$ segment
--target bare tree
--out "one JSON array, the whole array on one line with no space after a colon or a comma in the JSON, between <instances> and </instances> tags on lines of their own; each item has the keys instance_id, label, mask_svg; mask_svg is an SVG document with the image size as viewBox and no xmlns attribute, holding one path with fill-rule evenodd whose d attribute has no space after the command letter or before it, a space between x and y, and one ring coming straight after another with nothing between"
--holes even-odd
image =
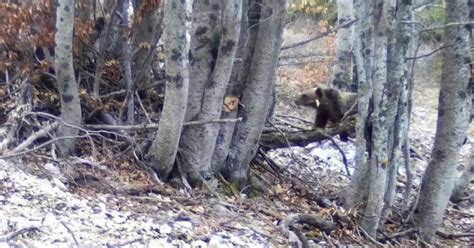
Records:
<instances>
[{"instance_id":1,"label":"bare tree","mask_svg":"<svg viewBox=\"0 0 474 248\"><path fill-rule=\"evenodd\" d=\"M351 208L360 205L367 197L368 179L367 181L368 171L366 152L367 144L371 142L370 137L367 136L370 99L372 94L372 56L365 56L367 50L373 51L373 38L374 33L373 16L368 13L372 13L374 6L369 1L355 0L354 5L355 16L358 20L355 27L354 40L354 54L359 82L358 99L358 120L356 126L356 151L354 172L345 200L346 207Z\"/></svg>"},{"instance_id":2,"label":"bare tree","mask_svg":"<svg viewBox=\"0 0 474 248\"><path fill-rule=\"evenodd\" d=\"M82 118L80 101L78 91L78 87L75 78L73 64L73 41L74 13L75 0L59 0L57 8L56 27L55 42L56 40L55 55L55 65L61 104L61 119L65 122L80 127ZM57 142L57 146L61 154L65 156L72 153L75 145L75 138L67 138ZM57 135L61 137L67 136L72 137L77 135L80 130L63 124L58 127Z\"/></svg>"},{"instance_id":3,"label":"bare tree","mask_svg":"<svg viewBox=\"0 0 474 248\"><path fill-rule=\"evenodd\" d=\"M437 128L434 145L430 162L423 177L419 198L415 213L416 222L420 229L422 238L427 241L431 241L441 222L454 186L454 177L460 149L466 136L470 106L470 95L468 89L470 74L470 46L471 34L470 26L462 25L450 26L445 27L444 44L454 44L443 51L443 62L439 100ZM446 23L466 23L469 19L469 11L467 0L446 1Z\"/></svg>"},{"instance_id":4,"label":"bare tree","mask_svg":"<svg viewBox=\"0 0 474 248\"><path fill-rule=\"evenodd\" d=\"M351 26L347 28L339 29L336 36L336 45L337 43L335 64L333 65L331 83L338 88L343 89L348 91L352 88L349 84L352 82L351 75L352 70L350 70L351 66L352 56L353 34L353 27ZM338 24L340 25L344 24L353 19L353 0L337 0L337 6Z\"/></svg>"},{"instance_id":5,"label":"bare tree","mask_svg":"<svg viewBox=\"0 0 474 248\"><path fill-rule=\"evenodd\" d=\"M364 1L355 1L355 12L359 22L356 26L354 52L359 83L359 117L357 125L357 138L356 165L349 192L346 197L346 207L363 206L363 217L360 226L371 236L375 236L379 224L384 222L384 217L388 215L393 202L394 190L398 168L401 159L400 152L408 122L406 101L408 96L406 90L401 89L407 84L406 79L407 62L405 58L407 48L410 44L411 25L410 20L410 1L404 1L398 4L398 8L390 1L378 0L373 3ZM365 152L369 153L366 159Z\"/></svg>"},{"instance_id":6,"label":"bare tree","mask_svg":"<svg viewBox=\"0 0 474 248\"><path fill-rule=\"evenodd\" d=\"M190 0L185 0L181 1L166 1L164 13L164 45L166 49L166 58L165 62L167 75L165 100L158 130L147 157L150 162L152 167L158 174L162 178L167 178L173 167L176 156L183 123L185 115L188 96L189 78L189 72L188 57L190 40L191 16L192 9Z\"/></svg>"},{"instance_id":7,"label":"bare tree","mask_svg":"<svg viewBox=\"0 0 474 248\"><path fill-rule=\"evenodd\" d=\"M203 36L213 36L212 29L212 25L205 26L201 26L196 23L197 26L193 42L197 43L192 52L196 61L194 67L193 73L198 73L195 78L201 78L205 81L199 81L193 86L196 92L203 92L200 99L196 96L189 100L188 105L192 110L196 106L200 106L192 116L188 116L194 120L206 120L219 119L222 108L225 92L230 79L240 32L240 22L242 14L242 1L238 0L222 2L222 20L218 32L220 37L216 44L207 44L211 50L204 54L199 51L201 43L210 41L203 39ZM213 124L199 125L186 127L182 135L181 146L184 159L182 167L180 171L186 173L194 182L199 181L196 171L207 178L211 172L211 160L220 126L217 122ZM206 68L202 65L197 68L197 64L202 62L215 64ZM217 56L213 59L212 49L216 49L211 46L217 46L217 52ZM208 15L203 15L202 12L195 12L196 16L210 16ZM220 5L215 3L214 9ZM199 34L202 37L195 37Z\"/></svg>"},{"instance_id":8,"label":"bare tree","mask_svg":"<svg viewBox=\"0 0 474 248\"><path fill-rule=\"evenodd\" d=\"M279 53L282 41L283 30L285 22L286 4L286 0L272 0L263 5L261 11L261 17L259 25L258 37L255 46L255 50L244 92L241 100L242 106L239 110L239 116L243 116L243 121L237 124L235 128L230 150L225 162L226 166L223 172L229 178L240 186L243 187L249 184L248 171L248 167L250 162L256 154L258 146L258 140L263 129L270 103L271 96L274 85Z\"/></svg>"}]
</instances>

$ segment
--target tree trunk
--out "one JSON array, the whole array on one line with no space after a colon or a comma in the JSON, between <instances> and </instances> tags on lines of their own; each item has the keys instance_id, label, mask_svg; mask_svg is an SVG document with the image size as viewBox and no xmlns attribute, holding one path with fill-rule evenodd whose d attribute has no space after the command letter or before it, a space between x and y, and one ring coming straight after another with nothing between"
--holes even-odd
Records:
<instances>
[{"instance_id":1,"label":"tree trunk","mask_svg":"<svg viewBox=\"0 0 474 248\"><path fill-rule=\"evenodd\" d=\"M138 25L137 30L134 35L132 44L133 50L138 49L133 55L132 64L132 77L134 80L137 88L144 88L151 82L151 66L153 59L155 46L161 36L162 32L161 24L163 15L160 9L160 5L155 5L156 1L151 4L147 1L142 1L134 4L139 4L137 9L135 9L135 14L140 21Z\"/></svg>"},{"instance_id":2,"label":"tree trunk","mask_svg":"<svg viewBox=\"0 0 474 248\"><path fill-rule=\"evenodd\" d=\"M262 131L265 121L270 102L272 90L274 86L275 74L277 67L279 53L282 41L283 28L285 23L285 0L273 0L262 6L258 37L246 87L241 100L242 106L239 110L239 116L243 117L243 121L236 124L230 151L225 162L226 166L224 174L232 181L237 183L241 187L247 186L249 181L247 175L249 163L255 155L258 147L258 140Z\"/></svg>"},{"instance_id":3,"label":"tree trunk","mask_svg":"<svg viewBox=\"0 0 474 248\"><path fill-rule=\"evenodd\" d=\"M352 87L351 85L351 73L352 71L348 68L351 68L352 55L353 33L353 28L351 25L350 27L337 30L336 42L337 46L336 51L336 56L335 63L332 69L332 75L331 82L334 86L338 88L346 91L350 91ZM337 0L337 4L338 24L340 25L345 23L353 19L353 0Z\"/></svg>"},{"instance_id":4,"label":"tree trunk","mask_svg":"<svg viewBox=\"0 0 474 248\"><path fill-rule=\"evenodd\" d=\"M238 99L242 94L246 84L250 69L250 65L254 54L259 25L255 25L258 23L260 16L260 5L256 0L242 1L242 14L240 34L236 56L233 66L231 78L226 91L225 97L228 99ZM212 158L211 166L213 171L220 172L225 168L225 160L229 152L236 122L231 123L224 123L220 124L220 128ZM222 111L221 118L236 118L237 116L238 108Z\"/></svg>"},{"instance_id":5,"label":"tree trunk","mask_svg":"<svg viewBox=\"0 0 474 248\"><path fill-rule=\"evenodd\" d=\"M369 166L369 188L368 197L361 226L370 236L375 237L381 215L383 204L383 199L386 187L386 179L389 162L388 152L390 148L389 130L393 125L394 117L390 116L395 111L390 111L397 106L389 106L390 88L395 88L388 84L387 79L387 64L388 38L390 34L391 28L392 13L394 13L394 7L390 5L390 0L378 0L375 5L374 18L375 33L374 38L374 49L372 53L374 57L373 62L373 104L374 110L372 114L372 137Z\"/></svg>"},{"instance_id":6,"label":"tree trunk","mask_svg":"<svg viewBox=\"0 0 474 248\"><path fill-rule=\"evenodd\" d=\"M78 87L75 78L73 64L73 38L74 16L74 0L59 0L57 8L56 29L55 40L56 44L55 51L55 67L56 71L61 104L61 119L65 122L76 126L80 126L82 117L80 101L78 91ZM57 142L57 146L61 155L65 156L73 153L75 144L75 138L67 138ZM78 129L62 125L59 126L57 133L59 137L71 136L75 136L79 133Z\"/></svg>"},{"instance_id":7,"label":"tree trunk","mask_svg":"<svg viewBox=\"0 0 474 248\"><path fill-rule=\"evenodd\" d=\"M121 0L122 8L122 16L128 17L122 19L122 32L121 36L122 40L122 58L124 70L124 78L126 85L127 92L125 102L124 100L125 104L121 110L125 110L127 118L126 124L134 125L134 102L135 82L132 78L131 61L131 54L130 47L128 41L128 29L129 23L128 18L129 0Z\"/></svg>"},{"instance_id":8,"label":"tree trunk","mask_svg":"<svg viewBox=\"0 0 474 248\"><path fill-rule=\"evenodd\" d=\"M443 50L443 62L441 84L439 100L437 127L434 146L431 160L423 177L418 204L415 211L416 222L421 231L421 237L426 241L431 241L442 219L454 186L454 177L460 149L466 136L470 106L468 87L470 72L470 25L459 25L446 27L444 33L444 44L455 44ZM466 23L469 19L469 11L467 0L446 1L446 23Z\"/></svg>"},{"instance_id":9,"label":"tree trunk","mask_svg":"<svg viewBox=\"0 0 474 248\"><path fill-rule=\"evenodd\" d=\"M395 24L394 25L394 32L392 32L390 48L391 60L388 77L389 89L389 103L390 109L388 115L389 118L388 123L394 123L389 133L390 137L393 139L392 144L392 148L388 150L389 156L389 168L387 178L387 188L384 199L384 206L382 212L382 225L389 214L394 201L398 170L399 166L402 162L402 144L405 144L404 138L406 138L405 134L408 130L408 115L407 108L408 84L406 75L408 71L408 65L406 59L407 52L411 45L411 38L413 35L411 5L411 0L399 2Z\"/></svg>"},{"instance_id":10,"label":"tree trunk","mask_svg":"<svg viewBox=\"0 0 474 248\"><path fill-rule=\"evenodd\" d=\"M358 83L359 87L358 94L358 118L356 126L356 150L354 171L346 197L345 204L347 208L352 208L357 206L367 199L368 178L367 180L368 170L366 152L367 143L372 141L366 136L368 114L369 110L369 104L372 93L372 57L365 55L367 50L373 51L373 37L374 33L373 16L368 13L372 13L373 6L369 1L357 0L354 3L356 17L358 20L355 27L354 40L354 50L353 50L358 77Z\"/></svg>"},{"instance_id":11,"label":"tree trunk","mask_svg":"<svg viewBox=\"0 0 474 248\"><path fill-rule=\"evenodd\" d=\"M202 104L198 114L193 120L211 120L219 118L223 104L224 95L230 78L238 42L240 30L241 10L242 12L241 0L228 1L223 3L224 5L221 33L218 47L217 56L213 70L203 87L203 95L199 102ZM215 123L213 124L198 125L186 127L180 144L183 154L186 154L186 159L180 167L180 171L187 173L188 178L195 182L198 178L191 177L197 171L206 178L211 177L211 161L219 129L219 124Z\"/></svg>"},{"instance_id":12,"label":"tree trunk","mask_svg":"<svg viewBox=\"0 0 474 248\"><path fill-rule=\"evenodd\" d=\"M457 202L461 201L464 196L465 192L467 192L471 183L474 179L474 144L471 143L471 152L469 160L465 164L465 168L463 172L456 182L453 191L452 195L450 199L453 202Z\"/></svg>"},{"instance_id":13,"label":"tree trunk","mask_svg":"<svg viewBox=\"0 0 474 248\"><path fill-rule=\"evenodd\" d=\"M166 1L164 15L164 42L166 58L165 62L166 68L166 91L163 109L157 133L148 153L147 159L151 166L157 173L160 178L167 179L173 167L178 149L178 145L184 120L186 109L188 94L189 81L188 58L190 39L190 22L192 11L191 0L183 0L181 1Z\"/></svg>"}]
</instances>

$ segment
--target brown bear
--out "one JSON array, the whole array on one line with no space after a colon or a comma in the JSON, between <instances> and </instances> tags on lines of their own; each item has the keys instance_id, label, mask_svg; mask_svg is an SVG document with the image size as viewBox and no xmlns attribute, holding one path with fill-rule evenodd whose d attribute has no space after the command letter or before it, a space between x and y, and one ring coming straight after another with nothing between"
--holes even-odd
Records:
<instances>
[{"instance_id":1,"label":"brown bear","mask_svg":"<svg viewBox=\"0 0 474 248\"><path fill-rule=\"evenodd\" d=\"M357 100L357 93L343 92L333 88L316 87L303 91L294 102L298 105L308 106L316 109L316 114L314 126L318 128L323 128L327 126L328 122L337 123L341 121L344 116L352 115L357 113L357 108L356 104ZM341 140L347 141L347 134L341 134Z\"/></svg>"}]
</instances>

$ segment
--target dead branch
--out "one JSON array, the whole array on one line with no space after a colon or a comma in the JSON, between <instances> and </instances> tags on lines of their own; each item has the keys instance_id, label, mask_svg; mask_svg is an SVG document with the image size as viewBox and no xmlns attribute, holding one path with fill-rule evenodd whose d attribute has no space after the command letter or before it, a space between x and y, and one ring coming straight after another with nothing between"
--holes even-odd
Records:
<instances>
[{"instance_id":1,"label":"dead branch","mask_svg":"<svg viewBox=\"0 0 474 248\"><path fill-rule=\"evenodd\" d=\"M77 247L80 247L79 243L71 229L68 227L64 221L59 222L62 224L71 235Z\"/></svg>"},{"instance_id":2,"label":"dead branch","mask_svg":"<svg viewBox=\"0 0 474 248\"><path fill-rule=\"evenodd\" d=\"M304 45L313 41L324 37L328 35L337 31L342 28L347 28L357 21L357 19L353 19L334 28L330 30L319 34L312 38L293 44L285 46L281 48L281 51L285 50L299 46Z\"/></svg>"},{"instance_id":3,"label":"dead branch","mask_svg":"<svg viewBox=\"0 0 474 248\"><path fill-rule=\"evenodd\" d=\"M349 177L351 177L351 175L349 169L348 161L346 156L343 150L342 149L331 136L327 136L328 139L332 142L335 147L340 153L342 157L343 163L345 167L346 172Z\"/></svg>"},{"instance_id":4,"label":"dead branch","mask_svg":"<svg viewBox=\"0 0 474 248\"><path fill-rule=\"evenodd\" d=\"M27 148L34 142L40 138L46 137L47 136L54 130L59 126L59 122L55 122L51 124L40 130L36 132L31 135L13 150L14 152L18 152L22 151Z\"/></svg>"},{"instance_id":5,"label":"dead branch","mask_svg":"<svg viewBox=\"0 0 474 248\"><path fill-rule=\"evenodd\" d=\"M443 231L437 231L436 234L446 239L454 239L464 237L474 237L474 233L447 233Z\"/></svg>"},{"instance_id":6,"label":"dead branch","mask_svg":"<svg viewBox=\"0 0 474 248\"><path fill-rule=\"evenodd\" d=\"M154 123L150 124L146 124L130 125L99 125L101 124L94 125L96 124L85 125L86 128L92 129L119 130L130 130L151 129L156 129L158 128L158 124ZM184 122L183 126L200 125L206 124L221 123L238 122L243 120L243 118L238 118L236 119L227 119L207 120Z\"/></svg>"},{"instance_id":7,"label":"dead branch","mask_svg":"<svg viewBox=\"0 0 474 248\"><path fill-rule=\"evenodd\" d=\"M361 231L364 235L366 237L372 242L376 245L381 247L385 247L384 244L381 243L367 233L363 228L359 227L356 228Z\"/></svg>"},{"instance_id":8,"label":"dead branch","mask_svg":"<svg viewBox=\"0 0 474 248\"><path fill-rule=\"evenodd\" d=\"M277 115L277 117L285 118L294 119L300 121L304 123L312 126L313 124L313 122L307 120L297 116L287 115Z\"/></svg>"},{"instance_id":9,"label":"dead branch","mask_svg":"<svg viewBox=\"0 0 474 248\"><path fill-rule=\"evenodd\" d=\"M334 127L326 129L320 129L318 128L313 130L307 131L288 132L283 134L276 132L266 133L261 135L260 145L268 149L284 148L290 146L305 146L311 143L320 141L328 139L328 138L344 132L349 132L353 130L356 122L355 117L349 117L338 125Z\"/></svg>"},{"instance_id":10,"label":"dead branch","mask_svg":"<svg viewBox=\"0 0 474 248\"><path fill-rule=\"evenodd\" d=\"M291 229L295 229L294 225L298 223L303 224L307 224L311 225L328 234L332 232L337 226L332 222L324 220L320 217L314 215L304 214L292 214L281 220L278 227L289 239L293 235L297 236L302 244L305 244L305 241L300 238L298 234Z\"/></svg>"},{"instance_id":11,"label":"dead branch","mask_svg":"<svg viewBox=\"0 0 474 248\"><path fill-rule=\"evenodd\" d=\"M378 240L381 242L383 242L397 238L410 235L410 234L418 232L418 229L416 228L411 228L400 232L389 235L387 235L383 238Z\"/></svg>"},{"instance_id":12,"label":"dead branch","mask_svg":"<svg viewBox=\"0 0 474 248\"><path fill-rule=\"evenodd\" d=\"M31 227L27 227L19 229L6 235L2 236L0 236L0 242L8 242L8 241L13 239L18 236L28 232L36 231L40 231L39 227L35 226L29 226Z\"/></svg>"},{"instance_id":13,"label":"dead branch","mask_svg":"<svg viewBox=\"0 0 474 248\"><path fill-rule=\"evenodd\" d=\"M134 243L141 242L143 241L143 238L141 237L137 238L136 238L128 241L116 243L114 244L107 244L107 248L113 248L126 246Z\"/></svg>"}]
</instances>

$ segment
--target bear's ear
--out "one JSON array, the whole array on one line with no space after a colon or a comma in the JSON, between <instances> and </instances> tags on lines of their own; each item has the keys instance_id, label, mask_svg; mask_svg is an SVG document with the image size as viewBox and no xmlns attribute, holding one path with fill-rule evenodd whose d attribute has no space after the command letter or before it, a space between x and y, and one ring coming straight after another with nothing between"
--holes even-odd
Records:
<instances>
[{"instance_id":1,"label":"bear's ear","mask_svg":"<svg viewBox=\"0 0 474 248\"><path fill-rule=\"evenodd\" d=\"M323 89L319 87L317 89L316 87L315 93L316 95L319 99L322 98L323 94Z\"/></svg>"}]
</instances>

